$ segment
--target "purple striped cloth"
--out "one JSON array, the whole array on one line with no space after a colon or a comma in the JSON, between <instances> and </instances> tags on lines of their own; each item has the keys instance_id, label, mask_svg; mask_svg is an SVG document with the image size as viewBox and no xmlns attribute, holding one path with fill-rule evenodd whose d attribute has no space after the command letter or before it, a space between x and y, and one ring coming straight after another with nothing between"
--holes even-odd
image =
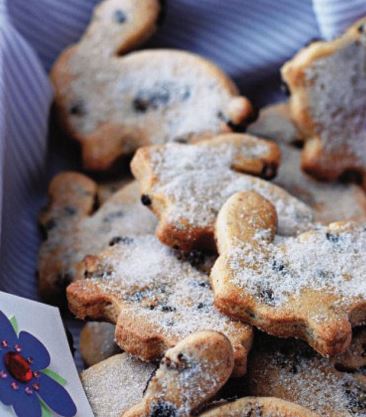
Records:
<instances>
[{"instance_id":1,"label":"purple striped cloth","mask_svg":"<svg viewBox=\"0 0 366 417\"><path fill-rule=\"evenodd\" d=\"M47 77L47 73L58 54L69 44L77 41L89 20L96 0L0 0L0 213L1 217L0 238L0 290L37 300L36 277L37 252L40 242L36 224L37 213L45 200L46 184L51 174L59 169L72 166L71 157L61 150L47 147L48 116L52 97L52 90ZM165 24L156 36L149 42L149 46L180 48L200 53L216 62L235 79L244 94L261 104L278 98L278 70L281 64L311 39L320 37L331 38L343 31L345 27L366 13L366 0L255 0L168 0L167 18Z\"/></svg>"}]
</instances>

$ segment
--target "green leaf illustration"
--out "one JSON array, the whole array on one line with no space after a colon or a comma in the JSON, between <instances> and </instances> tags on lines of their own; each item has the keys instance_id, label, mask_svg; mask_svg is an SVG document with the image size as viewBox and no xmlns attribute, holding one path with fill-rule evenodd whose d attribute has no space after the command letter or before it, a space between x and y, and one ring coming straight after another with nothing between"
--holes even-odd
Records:
<instances>
[{"instance_id":1,"label":"green leaf illustration","mask_svg":"<svg viewBox=\"0 0 366 417\"><path fill-rule=\"evenodd\" d=\"M41 417L52 417L52 412L46 404L41 398L39 398L41 406L42 413Z\"/></svg>"},{"instance_id":2,"label":"green leaf illustration","mask_svg":"<svg viewBox=\"0 0 366 417\"><path fill-rule=\"evenodd\" d=\"M61 385L66 385L67 381L64 378L54 371L51 370L47 368L48 369L43 370L42 372L47 375L51 378L53 379Z\"/></svg>"},{"instance_id":3,"label":"green leaf illustration","mask_svg":"<svg viewBox=\"0 0 366 417\"><path fill-rule=\"evenodd\" d=\"M18 333L18 325L17 320L15 316L13 316L9 319L13 327L15 332L16 332L17 335Z\"/></svg>"}]
</instances>

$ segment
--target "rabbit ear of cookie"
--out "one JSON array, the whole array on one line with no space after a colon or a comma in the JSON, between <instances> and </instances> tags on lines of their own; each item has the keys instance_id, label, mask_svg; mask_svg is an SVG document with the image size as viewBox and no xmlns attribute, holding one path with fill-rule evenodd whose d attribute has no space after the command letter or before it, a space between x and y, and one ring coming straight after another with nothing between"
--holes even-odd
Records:
<instances>
[{"instance_id":1,"label":"rabbit ear of cookie","mask_svg":"<svg viewBox=\"0 0 366 417\"><path fill-rule=\"evenodd\" d=\"M267 200L256 192L239 192L230 197L220 210L216 224L216 235L218 250L220 254L228 251L231 247L236 246L242 242L250 243L252 245L257 245L259 240L272 241L276 232L277 220L277 215L274 206Z\"/></svg>"},{"instance_id":2,"label":"rabbit ear of cookie","mask_svg":"<svg viewBox=\"0 0 366 417\"><path fill-rule=\"evenodd\" d=\"M270 397L245 397L232 402L219 406L200 415L200 417L320 417L319 415L312 412L307 408L298 405L291 402L285 401L278 398Z\"/></svg>"},{"instance_id":3,"label":"rabbit ear of cookie","mask_svg":"<svg viewBox=\"0 0 366 417\"><path fill-rule=\"evenodd\" d=\"M209 331L203 331L191 335L179 343L173 348L168 350L162 360L159 368L149 384L142 402L125 413L121 417L144 417L173 416L188 417L214 396L230 377L234 364L233 349L228 339L220 333Z\"/></svg>"},{"instance_id":4,"label":"rabbit ear of cookie","mask_svg":"<svg viewBox=\"0 0 366 417\"><path fill-rule=\"evenodd\" d=\"M104 57L123 54L135 48L149 38L155 31L163 11L163 2L158 0L141 0L137 1L125 0L106 0L94 9L92 20L81 41L81 46L85 49L99 47Z\"/></svg>"}]
</instances>

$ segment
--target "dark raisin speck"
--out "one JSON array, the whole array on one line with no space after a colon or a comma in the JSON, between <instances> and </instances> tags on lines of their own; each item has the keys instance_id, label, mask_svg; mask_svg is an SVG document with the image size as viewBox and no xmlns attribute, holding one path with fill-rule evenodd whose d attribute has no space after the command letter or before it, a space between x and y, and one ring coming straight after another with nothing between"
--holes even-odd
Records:
<instances>
[{"instance_id":1,"label":"dark raisin speck","mask_svg":"<svg viewBox=\"0 0 366 417\"><path fill-rule=\"evenodd\" d=\"M258 294L259 298L261 298L263 302L267 304L272 305L274 301L274 293L272 289L268 288L269 289L261 289Z\"/></svg>"},{"instance_id":2,"label":"dark raisin speck","mask_svg":"<svg viewBox=\"0 0 366 417\"><path fill-rule=\"evenodd\" d=\"M115 11L113 17L115 21L116 22L120 24L124 23L127 19L127 18L125 14L122 10L119 9Z\"/></svg>"},{"instance_id":3,"label":"dark raisin speck","mask_svg":"<svg viewBox=\"0 0 366 417\"><path fill-rule=\"evenodd\" d=\"M75 214L76 214L77 211L76 208L69 206L65 206L64 208L64 212L69 216L71 216Z\"/></svg>"},{"instance_id":4,"label":"dark raisin speck","mask_svg":"<svg viewBox=\"0 0 366 417\"><path fill-rule=\"evenodd\" d=\"M141 200L142 204L146 206L150 206L152 203L151 198L146 194L142 194L141 196Z\"/></svg>"},{"instance_id":5,"label":"dark raisin speck","mask_svg":"<svg viewBox=\"0 0 366 417\"><path fill-rule=\"evenodd\" d=\"M284 271L285 267L285 266L282 262L275 259L274 259L271 266L273 271L277 272L281 272Z\"/></svg>"},{"instance_id":6,"label":"dark raisin speck","mask_svg":"<svg viewBox=\"0 0 366 417\"><path fill-rule=\"evenodd\" d=\"M329 232L327 232L326 235L326 239L331 242L334 243L335 243L339 242L340 238L339 236Z\"/></svg>"},{"instance_id":7,"label":"dark raisin speck","mask_svg":"<svg viewBox=\"0 0 366 417\"><path fill-rule=\"evenodd\" d=\"M361 24L358 28L359 29L357 29L359 33L364 33L366 28L366 25L365 24Z\"/></svg>"},{"instance_id":8,"label":"dark raisin speck","mask_svg":"<svg viewBox=\"0 0 366 417\"><path fill-rule=\"evenodd\" d=\"M85 106L82 101L78 101L71 105L71 106L69 109L70 114L74 115L75 116L81 116L85 115L86 111L85 110Z\"/></svg>"},{"instance_id":9,"label":"dark raisin speck","mask_svg":"<svg viewBox=\"0 0 366 417\"><path fill-rule=\"evenodd\" d=\"M109 246L114 246L114 245L119 243L130 244L133 242L133 238L125 236L116 236L111 239L109 243Z\"/></svg>"},{"instance_id":10,"label":"dark raisin speck","mask_svg":"<svg viewBox=\"0 0 366 417\"><path fill-rule=\"evenodd\" d=\"M158 401L158 402L151 405L150 410L149 417L175 417L177 416L177 412L176 407L172 404L166 402L160 401Z\"/></svg>"},{"instance_id":11,"label":"dark raisin speck","mask_svg":"<svg viewBox=\"0 0 366 417\"><path fill-rule=\"evenodd\" d=\"M200 309L204 308L205 304L204 306L204 303L200 302L197 306L198 309Z\"/></svg>"},{"instance_id":12,"label":"dark raisin speck","mask_svg":"<svg viewBox=\"0 0 366 417\"><path fill-rule=\"evenodd\" d=\"M103 222L107 223L119 218L123 217L125 213L121 210L118 210L107 214L103 219Z\"/></svg>"},{"instance_id":13,"label":"dark raisin speck","mask_svg":"<svg viewBox=\"0 0 366 417\"><path fill-rule=\"evenodd\" d=\"M161 307L161 310L164 312L171 312L176 311L176 308L171 306L167 306L165 305Z\"/></svg>"}]
</instances>

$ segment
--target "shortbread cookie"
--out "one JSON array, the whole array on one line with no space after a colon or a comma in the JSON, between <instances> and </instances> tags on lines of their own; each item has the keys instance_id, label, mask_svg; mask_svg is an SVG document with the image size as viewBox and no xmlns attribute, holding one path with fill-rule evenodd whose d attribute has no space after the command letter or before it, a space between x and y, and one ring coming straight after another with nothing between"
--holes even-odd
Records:
<instances>
[{"instance_id":1,"label":"shortbread cookie","mask_svg":"<svg viewBox=\"0 0 366 417\"><path fill-rule=\"evenodd\" d=\"M128 235L135 235L154 231L156 223L154 216L141 204L137 183L133 182L116 193L95 212L95 200L97 193L97 184L84 175L73 172L65 172L56 176L52 181L49 188L49 205L40 217L40 221L46 234L46 238L41 247L39 255L39 288L41 296L48 301L60 304L64 299L64 291L67 285L75 279L78 273L78 265L86 255L95 255L105 248Z\"/></svg>"},{"instance_id":2,"label":"shortbread cookie","mask_svg":"<svg viewBox=\"0 0 366 417\"><path fill-rule=\"evenodd\" d=\"M100 182L98 182L98 189L97 193L98 203L101 205L105 203L109 198L121 189L129 184L133 181L133 177L127 176L121 179L111 180Z\"/></svg>"},{"instance_id":3,"label":"shortbread cookie","mask_svg":"<svg viewBox=\"0 0 366 417\"><path fill-rule=\"evenodd\" d=\"M166 350L194 332L201 330L215 330L224 333L232 343L235 355L235 375L242 375L246 368L246 358L251 345L252 331L250 326L233 321L215 309L208 276L195 268L188 262L177 259L174 251L162 244L152 234L123 240L110 247L97 256L87 257L84 262L85 270L83 275L86 279L75 282L68 287L67 292L70 309L77 317L106 320L116 324L115 342L124 350L145 360L153 360L162 356Z\"/></svg>"},{"instance_id":4,"label":"shortbread cookie","mask_svg":"<svg viewBox=\"0 0 366 417\"><path fill-rule=\"evenodd\" d=\"M362 176L366 173L366 79L365 62L366 40L366 20L362 19L353 26L341 37L331 42L316 42L301 51L282 68L282 76L287 83L291 92L290 106L292 116L305 137L306 142L302 157L302 165L305 171L319 178L332 181L348 171L357 172Z\"/></svg>"},{"instance_id":5,"label":"shortbread cookie","mask_svg":"<svg viewBox=\"0 0 366 417\"><path fill-rule=\"evenodd\" d=\"M282 162L277 176L273 182L304 202L313 209L315 222L326 224L336 221L343 220L366 221L366 195L363 189L359 186L355 184L327 183L317 181L309 176L301 170L301 151L294 147L283 145L281 146Z\"/></svg>"},{"instance_id":6,"label":"shortbread cookie","mask_svg":"<svg viewBox=\"0 0 366 417\"><path fill-rule=\"evenodd\" d=\"M176 144L159 145L141 148L137 152L131 164L133 173L140 183L143 203L152 209L160 221L157 231L158 238L167 245L185 250L189 250L195 247L214 249L214 225L219 209L232 194L239 191L255 190L261 193L274 203L279 213L279 231L283 234L291 234L307 226L312 219L312 211L307 206L278 187L253 175L271 177L275 174L280 156L279 149L275 144L252 136L239 134L224 134L210 140L188 145Z\"/></svg>"},{"instance_id":7,"label":"shortbread cookie","mask_svg":"<svg viewBox=\"0 0 366 417\"><path fill-rule=\"evenodd\" d=\"M71 136L81 143L84 166L89 169L100 170L108 169L120 156L132 154L137 148L143 145L164 143L172 141L188 141L232 130L252 114L252 106L246 98L239 96L239 92L235 85L216 65L197 55L179 50L156 50L140 51L121 56L149 37L155 29L161 8L158 0L105 0L96 8L92 21L80 42L63 52L52 69L51 76L55 89L55 103L62 122Z\"/></svg>"},{"instance_id":8,"label":"shortbread cookie","mask_svg":"<svg viewBox=\"0 0 366 417\"><path fill-rule=\"evenodd\" d=\"M82 383L95 417L120 417L122 413L126 411L143 399L143 394L147 384L152 375L155 371L156 365L143 362L130 356L126 353L122 353L113 356L101 362L82 372L81 377Z\"/></svg>"},{"instance_id":9,"label":"shortbread cookie","mask_svg":"<svg viewBox=\"0 0 366 417\"><path fill-rule=\"evenodd\" d=\"M264 396L272 396L297 403L310 409L324 417L357 417L366 416L366 404L365 400L366 384L366 378L364 371L352 368L347 372L342 371L334 360L321 357L300 341L288 340L282 341L271 338L264 339L260 338L257 343L249 362L249 371L248 378L250 391L253 395ZM349 360L352 356L357 363L365 365L365 349L359 350L359 345L355 346L357 352L353 351L354 343L352 343L350 350L346 352ZM365 333L355 336L356 345L358 338L365 339Z\"/></svg>"},{"instance_id":10,"label":"shortbread cookie","mask_svg":"<svg viewBox=\"0 0 366 417\"><path fill-rule=\"evenodd\" d=\"M265 398L253 397L246 397L214 408L198 416L203 417L320 417L319 415L312 412L307 408L298 405L293 403L276 398L270 397Z\"/></svg>"},{"instance_id":11,"label":"shortbread cookie","mask_svg":"<svg viewBox=\"0 0 366 417\"><path fill-rule=\"evenodd\" d=\"M276 336L285 337L297 337L305 340L322 355L334 355L347 349L351 341L352 327L364 323L366 316L366 265L364 261L366 254L366 229L364 224L340 222L318 227L296 237L279 238L275 239L277 217L275 207L265 198L254 192L235 194L227 201L219 213L216 230L220 256L211 271L212 284L215 295L215 305L225 313L236 319L240 319Z\"/></svg>"},{"instance_id":12,"label":"shortbread cookie","mask_svg":"<svg viewBox=\"0 0 366 417\"><path fill-rule=\"evenodd\" d=\"M247 132L253 135L273 140L276 142L291 145L300 145L303 140L301 133L291 118L290 113L290 108L288 102L283 102L276 104L267 106L260 110L258 119L247 127ZM285 161L282 157L282 162Z\"/></svg>"},{"instance_id":13,"label":"shortbread cookie","mask_svg":"<svg viewBox=\"0 0 366 417\"><path fill-rule=\"evenodd\" d=\"M301 136L293 121L290 119L288 103L275 104L262 109L256 122L247 127L248 132L274 140L281 148L281 163L276 177L273 182L283 188L291 194L304 202L314 210L315 221L326 224L340 220L349 220L362 221L366 220L366 195L360 186L353 184L327 183L317 181L302 171L301 166L301 151L299 145Z\"/></svg>"},{"instance_id":14,"label":"shortbread cookie","mask_svg":"<svg viewBox=\"0 0 366 417\"><path fill-rule=\"evenodd\" d=\"M171 349L167 351L158 369L148 385L146 392L142 401L123 415L123 417L154 417L172 416L189 417L216 394L229 378L233 370L234 362L232 346L227 338L220 333L209 331L203 331L191 335Z\"/></svg>"},{"instance_id":15,"label":"shortbread cookie","mask_svg":"<svg viewBox=\"0 0 366 417\"><path fill-rule=\"evenodd\" d=\"M115 344L114 338L115 326L109 323L101 322L88 322L83 328L80 334L80 353L87 367L94 365L120 352L120 348Z\"/></svg>"}]
</instances>

